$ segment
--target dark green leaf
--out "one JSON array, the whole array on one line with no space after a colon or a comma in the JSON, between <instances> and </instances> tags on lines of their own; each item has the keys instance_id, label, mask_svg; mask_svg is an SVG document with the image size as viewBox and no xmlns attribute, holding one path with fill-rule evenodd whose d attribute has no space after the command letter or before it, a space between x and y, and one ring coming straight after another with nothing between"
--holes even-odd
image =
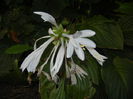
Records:
<instances>
[{"instance_id":1,"label":"dark green leaf","mask_svg":"<svg viewBox=\"0 0 133 99\"><path fill-rule=\"evenodd\" d=\"M123 35L120 27L117 23L112 20L110 20L102 16L95 16L93 17L88 20L87 19L82 23L77 25L79 26L77 28L78 30L81 29L79 30L84 29L90 29L95 31L96 33L97 34L93 37L92 37L93 39L96 43L98 47L106 48L115 49L123 49Z\"/></svg>"},{"instance_id":2,"label":"dark green leaf","mask_svg":"<svg viewBox=\"0 0 133 99\"><path fill-rule=\"evenodd\" d=\"M77 61L76 58L73 60L76 60L75 63L76 62L82 69L83 67L83 71L84 69L88 74L87 78L95 84L98 85L99 83L99 77L100 73L99 66L100 66L94 58L90 55L88 51L85 51L86 58L85 59L87 60L83 61L79 61L77 58Z\"/></svg>"},{"instance_id":3,"label":"dark green leaf","mask_svg":"<svg viewBox=\"0 0 133 99\"><path fill-rule=\"evenodd\" d=\"M59 84L57 85L52 81L48 81L46 77L43 75L41 75L40 80L40 89L41 99L65 99L64 83L64 80L61 80Z\"/></svg>"},{"instance_id":4,"label":"dark green leaf","mask_svg":"<svg viewBox=\"0 0 133 99\"><path fill-rule=\"evenodd\" d=\"M48 99L53 99L54 96L54 99L65 99L65 93L64 84L64 80L62 80L59 84L58 88L53 89L50 94L50 98Z\"/></svg>"},{"instance_id":5,"label":"dark green leaf","mask_svg":"<svg viewBox=\"0 0 133 99\"><path fill-rule=\"evenodd\" d=\"M0 65L1 63L0 68L0 76L5 74L9 73L9 71L13 69L15 57L16 58L18 57L14 56L8 55L4 53L1 53L0 56Z\"/></svg>"},{"instance_id":6,"label":"dark green leaf","mask_svg":"<svg viewBox=\"0 0 133 99\"><path fill-rule=\"evenodd\" d=\"M124 15L126 16L121 16L120 20L119 18L119 23L121 27L124 34L124 43L127 45L133 46L133 16L127 15L129 16Z\"/></svg>"},{"instance_id":7,"label":"dark green leaf","mask_svg":"<svg viewBox=\"0 0 133 99\"><path fill-rule=\"evenodd\" d=\"M129 15L133 15L133 2L121 3L119 1L118 5L119 3L119 8L115 11L120 12L121 12L121 13Z\"/></svg>"},{"instance_id":8,"label":"dark green leaf","mask_svg":"<svg viewBox=\"0 0 133 99\"><path fill-rule=\"evenodd\" d=\"M96 88L92 85L95 84L93 85L97 85L99 84L100 74L99 64L96 61L89 53L90 52L85 51L86 53L85 52L86 56L86 60L84 62L80 61L75 57L74 56L74 61L85 71L88 73L88 76L85 76L85 78L82 78L82 80L77 77L78 82L77 85L74 86L70 85L67 86L67 92L66 96L69 97L66 99L81 99L88 98L86 99L90 98L91 99L95 93L96 92Z\"/></svg>"},{"instance_id":9,"label":"dark green leaf","mask_svg":"<svg viewBox=\"0 0 133 99\"><path fill-rule=\"evenodd\" d=\"M92 99L92 97L95 93L96 91L97 90L93 87L92 82L91 82L86 78L81 79L83 80L78 79L78 84L76 85L67 85L66 88L67 90L66 91L67 95L66 93L67 97L66 95L67 98L65 99L85 99L83 98L87 99L85 98L89 99L87 98Z\"/></svg>"},{"instance_id":10,"label":"dark green leaf","mask_svg":"<svg viewBox=\"0 0 133 99\"><path fill-rule=\"evenodd\" d=\"M105 67L103 67L102 72L102 78L105 84L107 93L109 97L109 99L128 99L127 96L128 91L127 93L127 91L129 87L129 82L133 79L128 77L130 73L131 76L131 72L133 69L133 62L131 62L131 61L127 59L124 59L117 57L113 60L113 64L112 64L109 62L107 63Z\"/></svg>"},{"instance_id":11,"label":"dark green leaf","mask_svg":"<svg viewBox=\"0 0 133 99\"><path fill-rule=\"evenodd\" d=\"M28 45L23 45L17 44L19 45L14 45L7 49L6 52L8 54L19 54L29 50L33 48Z\"/></svg>"}]
</instances>

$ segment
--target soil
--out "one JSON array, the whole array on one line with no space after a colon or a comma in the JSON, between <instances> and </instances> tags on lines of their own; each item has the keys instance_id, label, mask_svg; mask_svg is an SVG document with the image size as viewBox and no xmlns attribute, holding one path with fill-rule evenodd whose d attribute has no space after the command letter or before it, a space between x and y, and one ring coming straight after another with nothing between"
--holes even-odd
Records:
<instances>
[{"instance_id":1,"label":"soil","mask_svg":"<svg viewBox=\"0 0 133 99\"><path fill-rule=\"evenodd\" d=\"M22 85L12 85L8 83L0 83L0 99L40 99L39 93L38 90L38 85L28 85L30 84Z\"/></svg>"}]
</instances>

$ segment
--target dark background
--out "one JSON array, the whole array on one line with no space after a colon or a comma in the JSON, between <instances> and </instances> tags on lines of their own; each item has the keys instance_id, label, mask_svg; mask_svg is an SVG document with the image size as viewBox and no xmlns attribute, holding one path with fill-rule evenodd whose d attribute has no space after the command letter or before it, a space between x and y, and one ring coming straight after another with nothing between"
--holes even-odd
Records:
<instances>
[{"instance_id":1,"label":"dark background","mask_svg":"<svg viewBox=\"0 0 133 99\"><path fill-rule=\"evenodd\" d=\"M111 57L117 56L129 59L133 63L132 57L133 41L132 36L133 38L133 4L132 0L1 0L0 3L0 99L39 99L40 97L38 90L38 79L34 73L31 77L32 79L31 85L27 80L28 73L26 71L22 73L19 68L22 62L27 55L32 51L34 42L36 39L42 36L47 35L47 29L51 26L48 22L44 23L42 19L38 16L33 14L34 11L43 11L49 13L55 17L58 23L62 23L64 27L70 29L73 33L78 27L82 28L86 28L85 21L92 18L95 16L101 16L107 18L108 20L112 20L117 23L120 27L124 37L124 42L121 48L116 51L117 45L115 49L111 46L109 47L103 44L100 45L100 42L98 45L99 48L105 48L104 52L105 54L110 53ZM108 95L104 89L106 85L102 84L104 80L103 80L100 86L101 87L97 87L98 92L94 96L92 99L117 99L109 97L113 94ZM121 99L132 99L132 89L133 85L131 84L133 81L132 74L126 78L130 78L130 81L128 83L129 86L127 91L128 95L122 98L119 95L125 93L122 93L124 89L120 89L121 93L116 95ZM128 72L132 72L132 68L130 64ZM101 18L96 20L94 19L94 23L102 19ZM84 27L80 27L81 24ZM89 99L88 97L84 99ZM105 96L104 98L101 96ZM115 94L115 88L114 91Z\"/></svg>"}]
</instances>

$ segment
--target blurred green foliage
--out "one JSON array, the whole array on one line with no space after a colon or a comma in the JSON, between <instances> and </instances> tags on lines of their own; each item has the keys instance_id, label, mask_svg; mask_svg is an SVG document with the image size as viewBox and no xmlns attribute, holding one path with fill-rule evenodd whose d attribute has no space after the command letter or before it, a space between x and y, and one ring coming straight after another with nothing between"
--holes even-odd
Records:
<instances>
[{"instance_id":1,"label":"blurred green foliage","mask_svg":"<svg viewBox=\"0 0 133 99\"><path fill-rule=\"evenodd\" d=\"M89 74L86 78L82 80L78 80L78 84L74 86L70 85L66 79L62 78L58 85L52 82L47 80L45 76L43 75L39 78L40 82L40 92L43 99L132 99L133 83L133 77L132 79L133 71L133 51L132 53L133 47L133 2L130 0L1 0L0 7L0 69L0 76L5 78L5 75L18 75L12 77L19 78L23 77L21 71L20 73L19 67L25 57L29 54L36 39L42 36L47 35L47 31L50 26L48 22L44 23L41 18L33 14L33 11L42 11L47 12L54 16L58 22L62 23L64 28L68 29L73 34L76 30L87 29L91 29L96 31L96 35L92 38L96 43L99 51L109 58L108 59L102 68L90 55L86 53L86 62L82 62L77 59L76 62Z\"/></svg>"}]
</instances>

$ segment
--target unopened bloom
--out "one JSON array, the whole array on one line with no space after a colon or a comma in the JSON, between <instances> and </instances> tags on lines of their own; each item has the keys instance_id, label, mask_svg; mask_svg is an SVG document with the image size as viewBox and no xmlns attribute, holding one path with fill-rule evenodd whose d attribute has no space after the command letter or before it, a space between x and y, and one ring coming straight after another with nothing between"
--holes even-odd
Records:
<instances>
[{"instance_id":1,"label":"unopened bloom","mask_svg":"<svg viewBox=\"0 0 133 99\"><path fill-rule=\"evenodd\" d=\"M58 78L58 73L60 69L63 64L63 62L65 62L66 72L66 76L70 78L71 78L71 80L72 84L76 84L77 82L75 74L76 75L81 79L88 75L87 74L80 66L75 63L74 62L72 58L73 53L75 52L79 59L83 61L85 60L85 56L82 46L86 47L86 48L90 53L98 62L101 65L103 65L104 59L106 59L108 58L104 56L99 54L95 49L96 48L96 44L91 40L86 37L91 37L95 35L95 32L91 30L85 30L77 31L77 32L73 34L69 34L68 35L69 31L67 31L60 25L58 26L56 22L54 17L47 13L43 12L33 12L36 14L41 15L41 18L45 21L49 22L55 26L52 30L50 27L48 31L49 35L48 36L44 36L36 40L34 46L34 51L26 57L21 66L22 71L24 71L26 68L28 72L35 72L41 58L43 53L49 45L49 44L53 44L54 46L50 52L50 53L46 60L45 61L39 68L38 74L40 74L42 71L44 67L48 62L50 59L50 73L52 80L54 80L56 83ZM38 41L46 38L48 38L48 40L41 45L41 46L37 48L36 46ZM50 80L50 78L49 74L43 71L43 75L44 73ZM69 57L70 62L66 61L68 60Z\"/></svg>"}]
</instances>

